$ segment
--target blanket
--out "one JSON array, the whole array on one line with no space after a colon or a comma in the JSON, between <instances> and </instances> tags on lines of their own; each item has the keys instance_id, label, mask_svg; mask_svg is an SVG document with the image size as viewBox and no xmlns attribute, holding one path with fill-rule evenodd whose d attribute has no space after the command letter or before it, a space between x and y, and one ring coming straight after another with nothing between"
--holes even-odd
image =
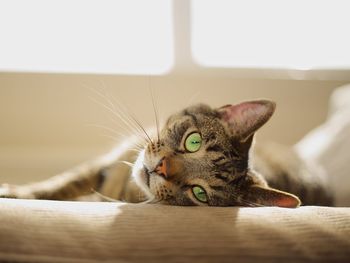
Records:
<instances>
[{"instance_id":1,"label":"blanket","mask_svg":"<svg viewBox=\"0 0 350 263\"><path fill-rule=\"evenodd\" d=\"M0 199L0 262L154 262L321 262L350 262L350 208L306 207L291 209L272 207L251 208L229 207L187 207L156 205L97 202L76 202L33 200Z\"/></svg>"}]
</instances>

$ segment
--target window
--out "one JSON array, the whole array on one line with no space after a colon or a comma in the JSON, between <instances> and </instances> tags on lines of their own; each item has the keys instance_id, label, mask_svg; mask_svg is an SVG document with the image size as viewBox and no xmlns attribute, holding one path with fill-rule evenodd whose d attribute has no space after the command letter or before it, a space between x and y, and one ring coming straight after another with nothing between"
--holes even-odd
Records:
<instances>
[{"instance_id":1,"label":"window","mask_svg":"<svg viewBox=\"0 0 350 263\"><path fill-rule=\"evenodd\" d=\"M207 73L203 68L211 69L214 74L234 74L252 77L257 76L283 78L349 79L350 61L350 36L348 32L350 24L350 2L346 0L197 0L186 1L166 0L31 0L0 0L0 71L24 71L117 74L163 74L181 69L177 72L192 71Z\"/></svg>"},{"instance_id":2,"label":"window","mask_svg":"<svg viewBox=\"0 0 350 263\"><path fill-rule=\"evenodd\" d=\"M173 64L172 0L89 0L57 0L53 1L41 0L9 0L0 2L0 71L37 71L99 73L146 74L159 74L169 71Z\"/></svg>"},{"instance_id":3,"label":"window","mask_svg":"<svg viewBox=\"0 0 350 263\"><path fill-rule=\"evenodd\" d=\"M235 68L262 68L309 69L350 69L350 18L349 14L350 2L346 0L255 0L192 0L191 8L192 24L192 51L195 61L200 65L208 67Z\"/></svg>"}]
</instances>

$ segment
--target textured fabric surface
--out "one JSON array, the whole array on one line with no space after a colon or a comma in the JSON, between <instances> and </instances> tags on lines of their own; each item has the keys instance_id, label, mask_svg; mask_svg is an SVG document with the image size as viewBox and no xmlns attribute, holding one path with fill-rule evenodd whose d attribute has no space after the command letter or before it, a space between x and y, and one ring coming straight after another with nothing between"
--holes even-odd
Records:
<instances>
[{"instance_id":1,"label":"textured fabric surface","mask_svg":"<svg viewBox=\"0 0 350 263\"><path fill-rule=\"evenodd\" d=\"M0 199L0 262L7 262L350 262L350 208L306 207L295 209L287 209L274 207L256 208L182 207L140 204L76 202Z\"/></svg>"}]
</instances>

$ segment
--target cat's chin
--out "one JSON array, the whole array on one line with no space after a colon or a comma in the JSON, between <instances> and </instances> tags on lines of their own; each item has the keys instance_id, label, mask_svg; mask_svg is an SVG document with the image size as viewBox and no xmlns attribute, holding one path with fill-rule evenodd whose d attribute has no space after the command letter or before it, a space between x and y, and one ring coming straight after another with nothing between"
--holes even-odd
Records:
<instances>
[{"instance_id":1,"label":"cat's chin","mask_svg":"<svg viewBox=\"0 0 350 263\"><path fill-rule=\"evenodd\" d=\"M150 175L145 171L144 166L144 160L145 150L142 150L138 156L133 166L132 172L132 176L134 179L136 183L147 196L149 199L153 199L154 197L150 190Z\"/></svg>"}]
</instances>

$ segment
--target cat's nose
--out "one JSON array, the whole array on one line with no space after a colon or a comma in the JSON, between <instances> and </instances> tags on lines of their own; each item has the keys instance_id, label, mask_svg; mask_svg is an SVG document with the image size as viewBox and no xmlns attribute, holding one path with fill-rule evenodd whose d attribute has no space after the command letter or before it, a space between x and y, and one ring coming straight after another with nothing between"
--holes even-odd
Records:
<instances>
[{"instance_id":1,"label":"cat's nose","mask_svg":"<svg viewBox=\"0 0 350 263\"><path fill-rule=\"evenodd\" d=\"M155 172L159 175L165 178L169 177L168 176L168 172L167 171L168 167L167 167L168 165L166 157L163 157L158 163L155 168L154 171Z\"/></svg>"}]
</instances>

